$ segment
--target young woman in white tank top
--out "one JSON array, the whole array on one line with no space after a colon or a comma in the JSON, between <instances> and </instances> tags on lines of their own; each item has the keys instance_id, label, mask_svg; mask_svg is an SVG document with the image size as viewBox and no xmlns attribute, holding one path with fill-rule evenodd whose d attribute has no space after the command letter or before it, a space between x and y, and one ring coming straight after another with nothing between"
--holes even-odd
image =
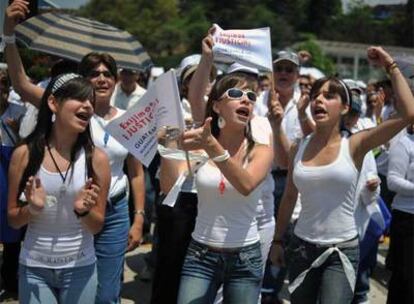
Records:
<instances>
[{"instance_id":1,"label":"young woman in white tank top","mask_svg":"<svg viewBox=\"0 0 414 304\"><path fill-rule=\"evenodd\" d=\"M287 250L286 256L290 259L289 268L291 303L351 303L355 284L355 273L358 263L358 246L357 231L354 219L354 198L358 176L365 154L372 149L388 141L407 125L414 121L414 99L404 78L389 54L379 47L370 47L368 51L368 59L378 66L384 67L390 75L398 102L399 116L391 119L374 128L362 131L347 139L341 137L340 127L341 117L349 111L352 96L349 89L342 80L333 77L320 79L314 85L310 94L312 115L316 125L314 133L292 149L289 164L288 181L278 214L278 220L271 253L272 261L276 264L284 264L284 250L282 240L299 192L301 194L302 208L294 233L295 237Z\"/></svg>"},{"instance_id":2,"label":"young woman in white tank top","mask_svg":"<svg viewBox=\"0 0 414 304\"><path fill-rule=\"evenodd\" d=\"M254 91L257 82L250 82L244 76L230 74L223 77L216 82L209 96L206 112L207 119L201 128L185 132L181 141L185 150L202 149L211 157L197 172L196 179L198 198L198 212L196 224L183 266L178 299L178 303L192 303L196 299L201 303L213 303L219 286L223 285L223 303L256 303L260 292L262 273L262 260L256 218L258 201L261 196L261 185L270 169L273 155L271 146L256 144L250 132L250 121L256 96Z\"/></svg>"},{"instance_id":3,"label":"young woman in white tank top","mask_svg":"<svg viewBox=\"0 0 414 304\"><path fill-rule=\"evenodd\" d=\"M34 130L21 145L17 147L12 156L9 172L10 180L9 186L8 209L9 222L13 227L18 228L28 225L20 256L19 283L19 303L94 303L97 289L96 258L93 240L93 235L100 231L103 225L107 193L109 188L110 176L109 162L104 152L94 147L89 130L89 120L93 114L94 92L90 82L76 74L63 74L52 80L44 93L39 111L37 124ZM23 192L26 205L18 200Z\"/></svg>"},{"instance_id":4,"label":"young woman in white tank top","mask_svg":"<svg viewBox=\"0 0 414 304\"><path fill-rule=\"evenodd\" d=\"M97 258L98 287L96 303L119 303L122 284L122 278L125 256L125 252L133 250L141 244L145 212L144 208L145 188L144 173L142 164L111 136L105 130L105 126L111 121L122 115L123 111L110 105L117 78L117 67L115 59L109 53L99 53L91 52L83 57L79 65L79 73L90 81L95 91L94 115L91 119L92 138L95 145L105 151L110 161L111 171L111 182L108 194L104 225L100 233L95 236L95 251ZM31 103L36 107L40 107L40 101L45 89L31 83L26 75L15 43L11 42L6 44L5 53L12 85L24 100ZM18 22L25 19L29 11L27 1L15 0L9 6L6 11L4 26L4 34L8 36L14 35L14 30ZM134 210L130 225L128 202L129 196L133 202ZM126 164L127 174L123 171L124 163Z\"/></svg>"}]
</instances>

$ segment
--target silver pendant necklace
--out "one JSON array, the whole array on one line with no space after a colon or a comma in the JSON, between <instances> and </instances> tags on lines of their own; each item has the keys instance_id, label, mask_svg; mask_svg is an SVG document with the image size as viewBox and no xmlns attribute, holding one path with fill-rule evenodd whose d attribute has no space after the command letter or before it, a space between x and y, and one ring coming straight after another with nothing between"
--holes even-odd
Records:
<instances>
[{"instance_id":1,"label":"silver pendant necklace","mask_svg":"<svg viewBox=\"0 0 414 304\"><path fill-rule=\"evenodd\" d=\"M67 188L66 184L65 184L67 177L69 171L72 165L72 161L70 162L64 176L58 165L51 151L50 147L48 143L46 143L47 148L52 160L54 164L56 169L57 169L60 176L62 180L62 184L59 189L59 196L60 198L64 196L66 194Z\"/></svg>"}]
</instances>

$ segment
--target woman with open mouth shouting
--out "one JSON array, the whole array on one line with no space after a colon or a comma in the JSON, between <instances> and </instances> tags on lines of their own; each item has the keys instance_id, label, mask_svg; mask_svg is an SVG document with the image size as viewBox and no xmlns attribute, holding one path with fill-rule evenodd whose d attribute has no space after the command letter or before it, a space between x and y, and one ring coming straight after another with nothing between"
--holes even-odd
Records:
<instances>
[{"instance_id":1,"label":"woman with open mouth shouting","mask_svg":"<svg viewBox=\"0 0 414 304\"><path fill-rule=\"evenodd\" d=\"M355 203L354 197L360 170L366 153L376 147L388 141L414 120L414 99L406 81L390 55L380 47L370 47L367 52L368 59L376 65L385 68L390 77L398 102L399 115L389 119L376 127L359 132L347 138L341 136L341 119L350 110L352 99L351 91L341 79L335 77L323 78L316 81L310 93L311 110L315 125L315 131L291 149L287 183L278 213L278 219L271 254L272 262L278 266L284 263L284 249L283 238L299 192L301 194L302 210L295 228L293 237L286 251L286 256L289 260L289 271L291 302L296 303L352 303L359 257L358 234L354 217Z\"/></svg>"},{"instance_id":2,"label":"woman with open mouth shouting","mask_svg":"<svg viewBox=\"0 0 414 304\"><path fill-rule=\"evenodd\" d=\"M250 125L254 104L257 98L254 92L257 81L248 81L244 76L228 74L215 83L209 96L206 111L206 120L201 128L184 132L182 139L183 148L187 150L203 149L211 159L200 167L196 176L196 182L198 194L198 213L195 227L183 266L178 300L180 304L191 303L196 299L202 303L213 303L219 286L223 285L223 303L257 303L261 287L262 269L262 259L256 217L257 213L256 209L258 201L262 194L261 185L270 169L273 156L271 146L255 142L251 134Z\"/></svg>"},{"instance_id":3,"label":"woman with open mouth shouting","mask_svg":"<svg viewBox=\"0 0 414 304\"><path fill-rule=\"evenodd\" d=\"M144 175L141 163L136 159L118 142L105 130L105 126L111 121L122 115L124 111L110 105L110 101L117 78L117 69L115 59L108 54L90 53L83 58L79 66L79 73L91 82L95 95L94 114L91 118L91 133L94 144L102 149L108 156L110 163L111 178L103 229L95 237L95 251L97 258L98 289L95 303L119 303L125 253L138 247L142 238L142 231L144 220L144 200L145 196ZM32 84L28 81L16 47L13 38L6 40L5 53L13 86L22 98L40 108L42 94L45 90ZM16 0L7 8L5 20L4 35L12 38L14 29L18 22L25 17L28 12L26 0ZM133 223L130 227L128 208L128 195L130 191L133 198L135 210ZM125 162L128 175L123 170Z\"/></svg>"},{"instance_id":4,"label":"woman with open mouth shouting","mask_svg":"<svg viewBox=\"0 0 414 304\"><path fill-rule=\"evenodd\" d=\"M91 303L95 300L97 288L96 256L94 246L94 235L102 229L104 221L106 201L110 179L109 161L105 153L93 145L88 126L93 113L94 91L89 81L76 74L63 74L52 80L44 93L40 105L37 124L34 130L13 153L10 164L9 177L8 214L10 224L15 228L28 225L19 259L19 303ZM18 201L23 192L26 204Z\"/></svg>"}]
</instances>

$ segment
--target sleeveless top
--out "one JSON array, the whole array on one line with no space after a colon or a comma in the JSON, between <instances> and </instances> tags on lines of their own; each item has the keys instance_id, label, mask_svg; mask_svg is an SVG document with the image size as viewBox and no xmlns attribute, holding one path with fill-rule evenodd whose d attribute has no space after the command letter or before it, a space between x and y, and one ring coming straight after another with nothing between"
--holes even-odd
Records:
<instances>
[{"instance_id":1,"label":"sleeveless top","mask_svg":"<svg viewBox=\"0 0 414 304\"><path fill-rule=\"evenodd\" d=\"M214 164L209 161L200 168L196 176L196 181L198 193L198 213L195 228L192 235L193 239L201 243L215 247L226 248L230 248L241 247L253 244L259 241L259 237L256 218L258 201L261 197L262 193L263 182L246 197L237 191ZM221 192L218 186L223 179L226 188Z\"/></svg>"},{"instance_id":2,"label":"sleeveless top","mask_svg":"<svg viewBox=\"0 0 414 304\"><path fill-rule=\"evenodd\" d=\"M357 236L357 230L354 217L356 187L359 173L353 162L349 149L349 141L346 137L342 138L338 156L332 163L321 166L307 166L302 163L303 154L312 136L308 136L307 138L301 141L294 161L293 180L301 196L302 210L295 228L294 233L300 238L312 243L325 244L333 244L349 240Z\"/></svg>"},{"instance_id":3,"label":"sleeveless top","mask_svg":"<svg viewBox=\"0 0 414 304\"><path fill-rule=\"evenodd\" d=\"M97 115L93 115L90 121L90 125L92 138L95 145L105 151L109 159L111 171L111 181L108 194L108 198L115 196L125 191L128 185L128 179L123 170L125 160L128 155L128 150L123 146L113 137L109 133L105 131L105 128L109 122L121 116L125 111L118 108L115 116L109 120L105 120Z\"/></svg>"},{"instance_id":4,"label":"sleeveless top","mask_svg":"<svg viewBox=\"0 0 414 304\"><path fill-rule=\"evenodd\" d=\"M75 198L84 185L87 179L86 163L84 150L82 149L73 165L72 172L68 172L68 176L65 183L66 187L66 193L61 195L60 189L62 185L62 179L58 172L49 172L42 166L37 174L47 194L46 204L43 210L38 215L32 216L28 225L20 256L20 263L26 266L59 269L83 266L92 264L96 260L92 234L84 227L73 211Z\"/></svg>"}]
</instances>

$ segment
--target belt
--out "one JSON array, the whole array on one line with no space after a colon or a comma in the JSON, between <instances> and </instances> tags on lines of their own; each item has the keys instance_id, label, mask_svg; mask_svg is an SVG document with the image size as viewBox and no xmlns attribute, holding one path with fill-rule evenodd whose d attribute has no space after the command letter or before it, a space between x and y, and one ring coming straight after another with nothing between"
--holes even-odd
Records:
<instances>
[{"instance_id":1,"label":"belt","mask_svg":"<svg viewBox=\"0 0 414 304\"><path fill-rule=\"evenodd\" d=\"M249 245L241 247L232 247L228 248L216 247L208 245L203 244L192 239L191 241L192 241L194 245L201 248L206 251L217 253L230 253L228 254L238 253L247 249L247 248L256 246L259 242Z\"/></svg>"},{"instance_id":2,"label":"belt","mask_svg":"<svg viewBox=\"0 0 414 304\"><path fill-rule=\"evenodd\" d=\"M125 198L127 193L126 190L123 190L123 191L119 193L114 196L110 197L110 199L109 200L112 205L116 205L118 203L124 198Z\"/></svg>"},{"instance_id":3,"label":"belt","mask_svg":"<svg viewBox=\"0 0 414 304\"><path fill-rule=\"evenodd\" d=\"M275 169L271 171L272 175L277 176L287 176L288 170L286 169Z\"/></svg>"},{"instance_id":4,"label":"belt","mask_svg":"<svg viewBox=\"0 0 414 304\"><path fill-rule=\"evenodd\" d=\"M243 248L244 247L227 248L223 248L210 246L204 245L208 250L208 251L218 253L236 253L240 252Z\"/></svg>"}]
</instances>

